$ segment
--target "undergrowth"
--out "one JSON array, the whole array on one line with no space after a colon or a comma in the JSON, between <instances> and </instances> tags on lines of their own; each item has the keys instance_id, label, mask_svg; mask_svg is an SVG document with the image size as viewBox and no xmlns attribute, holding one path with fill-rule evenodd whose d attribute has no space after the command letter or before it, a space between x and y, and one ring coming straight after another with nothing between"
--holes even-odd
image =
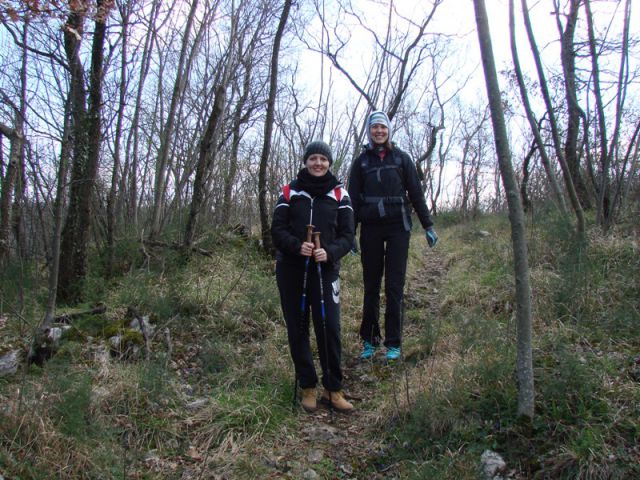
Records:
<instances>
[{"instance_id":1,"label":"undergrowth","mask_svg":"<svg viewBox=\"0 0 640 480\"><path fill-rule=\"evenodd\" d=\"M408 478L479 478L479 457L484 450L496 451L507 461L508 474L518 478L619 479L640 477L639 420L638 366L640 346L639 286L640 257L637 243L632 236L614 232L606 237L593 228L586 239L580 240L560 222L549 221L529 224L534 333L533 346L536 396L535 416L532 423L516 418L517 392L515 373L515 314L510 237L507 220L489 216L475 224L459 225L448 231L443 244L450 270L438 321L447 325L437 342L445 346L454 338L459 357L445 367L451 374L428 380L416 395L416 401L399 424L394 424L389 437L395 446L388 459L403 464Z\"/></svg>"},{"instance_id":2,"label":"undergrowth","mask_svg":"<svg viewBox=\"0 0 640 480\"><path fill-rule=\"evenodd\" d=\"M191 478L209 449L225 450L266 435L287 423L292 392L286 357L272 363L259 360L287 344L281 329L277 291L271 275L271 263L251 241L216 237L202 248L212 255L188 254L168 248L146 247L143 256L133 241L118 247L120 275L105 279L101 257L86 284L87 303L73 309L79 312L98 300L109 306L105 315L81 315L65 330L54 357L41 368L34 365L0 382L0 474L7 478L132 478ZM11 339L11 344L26 350L28 339L19 317L1 326L3 338ZM149 322L147 336L151 346L150 353L144 354L144 338L130 327L129 311L136 311ZM118 334L135 340L128 351L113 348L111 336ZM35 305L31 317L36 320L43 313ZM14 299L20 297L14 292L6 292Z\"/></svg>"},{"instance_id":3,"label":"undergrowth","mask_svg":"<svg viewBox=\"0 0 640 480\"><path fill-rule=\"evenodd\" d=\"M485 216L469 224L450 214L441 224L439 245L425 257L424 236L414 235L409 259L402 362L397 368L376 364L350 368L348 383L360 382L376 393L356 401L361 417L344 420L347 437L355 442L354 431L371 441L382 441L380 448L364 448L340 463L327 455L313 465L320 478L402 478L479 479L480 455L489 449L505 458L507 478L614 479L640 478L639 422L640 412L640 306L638 301L640 257L633 228L604 235L592 228L580 242L561 220L530 217L528 225L534 332L533 354L536 392L535 416L530 423L517 418L514 285L509 226L505 217ZM308 418L292 407L293 375L271 260L262 255L256 241L214 233L198 245L211 256L141 245L131 239L118 246L116 267L106 279L103 257L98 257L86 285L87 303L76 308L81 311L99 301L108 306L106 314L81 316L70 323L52 360L0 379L0 475L11 479L80 478L300 478L305 472L308 452L317 445L300 431ZM27 348L30 328L41 318L45 283L34 266L13 265L12 273L22 275L23 284L4 284L0 335L5 349ZM362 299L360 258L350 254L342 260L341 292L344 363L353 363L359 348L358 322ZM148 320L148 353L144 336L131 325L131 310ZM270 452L296 444L288 453L299 460L284 464ZM127 349L113 347L112 338L116 333L130 340ZM349 446L330 446L335 456L349 456ZM437 256L442 272L428 263Z\"/></svg>"}]
</instances>

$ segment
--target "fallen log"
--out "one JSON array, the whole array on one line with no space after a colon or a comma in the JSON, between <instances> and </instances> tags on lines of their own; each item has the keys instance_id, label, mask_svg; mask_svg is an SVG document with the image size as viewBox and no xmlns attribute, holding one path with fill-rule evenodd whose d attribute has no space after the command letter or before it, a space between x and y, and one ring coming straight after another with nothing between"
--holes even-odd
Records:
<instances>
[{"instance_id":1,"label":"fallen log","mask_svg":"<svg viewBox=\"0 0 640 480\"><path fill-rule=\"evenodd\" d=\"M213 253L207 250L194 246L187 247L183 244L177 243L178 242L168 243L154 240L147 239L143 240L143 245L151 247L157 247L166 248L177 251L182 252L187 251L197 253L201 255L206 256L210 258L214 257Z\"/></svg>"},{"instance_id":2,"label":"fallen log","mask_svg":"<svg viewBox=\"0 0 640 480\"><path fill-rule=\"evenodd\" d=\"M105 304L100 303L93 308L88 310L77 312L72 312L59 315L54 318L54 323L70 324L72 320L80 317L86 315L96 315L105 313L107 309Z\"/></svg>"}]
</instances>

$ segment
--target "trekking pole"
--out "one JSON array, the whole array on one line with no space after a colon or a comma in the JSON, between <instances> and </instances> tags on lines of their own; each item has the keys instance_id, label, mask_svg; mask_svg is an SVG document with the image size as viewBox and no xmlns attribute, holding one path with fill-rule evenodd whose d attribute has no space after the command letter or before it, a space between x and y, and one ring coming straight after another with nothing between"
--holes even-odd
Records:
<instances>
[{"instance_id":1,"label":"trekking pole","mask_svg":"<svg viewBox=\"0 0 640 480\"><path fill-rule=\"evenodd\" d=\"M306 299L307 295L306 292L307 288L308 272L310 260L311 257L306 257L305 264L303 279L302 293L301 302L300 319L301 323L304 322L304 319L306 307ZM298 376L296 374L294 382L293 397L293 404L296 404L299 382ZM312 236L314 225L309 224L306 228L307 228L306 242L312 243Z\"/></svg>"},{"instance_id":2,"label":"trekking pole","mask_svg":"<svg viewBox=\"0 0 640 480\"><path fill-rule=\"evenodd\" d=\"M327 371L326 373L329 378L330 375L330 364L328 352L327 330L326 325L326 318L324 294L322 267L320 262L316 262L319 281L320 289L320 307L324 341L325 359ZM313 241L316 249L321 248L320 237L321 232L313 232ZM332 392L327 389L329 393L329 405L332 407Z\"/></svg>"},{"instance_id":3,"label":"trekking pole","mask_svg":"<svg viewBox=\"0 0 640 480\"><path fill-rule=\"evenodd\" d=\"M304 274L303 279L303 286L301 302L301 315L303 319L306 307L306 302L307 292L306 294L307 287L308 273L309 265L311 257L306 257L305 264ZM310 224L306 226L307 230L306 242L311 243L313 233L314 225Z\"/></svg>"}]
</instances>

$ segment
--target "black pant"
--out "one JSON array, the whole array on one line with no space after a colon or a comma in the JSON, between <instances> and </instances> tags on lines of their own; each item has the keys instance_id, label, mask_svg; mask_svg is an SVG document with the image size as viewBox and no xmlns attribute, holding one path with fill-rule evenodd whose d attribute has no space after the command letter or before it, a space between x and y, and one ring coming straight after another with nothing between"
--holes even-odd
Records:
<instances>
[{"instance_id":1,"label":"black pant","mask_svg":"<svg viewBox=\"0 0 640 480\"><path fill-rule=\"evenodd\" d=\"M340 315L339 297L340 287L338 270L327 268L326 264L321 264L324 294L324 320L322 313L320 297L320 282L316 263L312 260L308 264L307 279L307 298L305 312L301 312L304 275L304 268L280 262L276 263L276 276L281 300L281 304L286 323L290 350L300 388L312 388L317 385L318 379L315 369L310 344L309 325L310 309L313 322L322 371L322 384L329 392L342 390Z\"/></svg>"},{"instance_id":2,"label":"black pant","mask_svg":"<svg viewBox=\"0 0 640 480\"><path fill-rule=\"evenodd\" d=\"M402 225L392 224L361 225L360 239L361 259L363 270L364 298L362 320L360 331L360 337L374 345L379 345L381 338L379 319L380 293L382 276L385 275L385 291L386 301L384 346L389 347L400 347L401 343L402 323L402 305L410 236L410 231L406 231Z\"/></svg>"}]
</instances>

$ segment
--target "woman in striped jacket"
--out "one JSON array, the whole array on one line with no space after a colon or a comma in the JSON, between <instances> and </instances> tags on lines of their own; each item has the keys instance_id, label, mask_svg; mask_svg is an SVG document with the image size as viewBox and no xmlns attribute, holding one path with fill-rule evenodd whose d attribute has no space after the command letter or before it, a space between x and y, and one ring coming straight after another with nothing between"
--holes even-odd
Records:
<instances>
[{"instance_id":1,"label":"woman in striped jacket","mask_svg":"<svg viewBox=\"0 0 640 480\"><path fill-rule=\"evenodd\" d=\"M296 373L296 380L302 391L302 406L308 413L317 409L316 387L318 382L310 345L309 326L310 312L312 318L322 370L322 384L324 388L320 401L339 411L348 412L354 408L345 398L342 389L340 315L339 301L340 285L339 275L340 259L350 251L354 237L354 218L349 195L343 186L330 171L333 158L330 146L321 141L314 141L306 146L303 157L304 167L299 172L296 179L284 187L275 207L271 229L273 243L277 250L276 261L276 275L282 308L286 323L290 350ZM316 244L309 236L312 231L319 239Z\"/></svg>"}]
</instances>

